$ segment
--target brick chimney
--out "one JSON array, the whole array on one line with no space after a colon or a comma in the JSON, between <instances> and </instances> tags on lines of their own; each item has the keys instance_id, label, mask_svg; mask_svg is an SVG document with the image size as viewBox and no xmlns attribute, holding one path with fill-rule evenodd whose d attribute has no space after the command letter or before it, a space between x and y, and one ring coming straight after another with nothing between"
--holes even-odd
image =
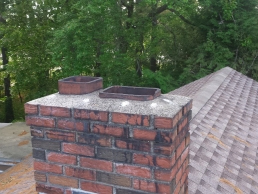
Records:
<instances>
[{"instance_id":1,"label":"brick chimney","mask_svg":"<svg viewBox=\"0 0 258 194\"><path fill-rule=\"evenodd\" d=\"M189 132L189 123L191 115L192 100L183 96L160 95L160 90L155 88L120 87L116 86L104 90L100 89L99 79L95 91L85 89L81 90L72 83L68 84L69 89L63 89L62 94L58 93L34 100L25 104L26 122L31 128L36 186L38 192L50 194L54 193L61 194L81 194L85 193L115 194L188 193L188 183L189 143L190 139ZM70 95L72 88L76 88L79 95ZM78 81L88 83L89 79L82 79ZM75 78L72 82L78 82Z\"/></svg>"}]
</instances>

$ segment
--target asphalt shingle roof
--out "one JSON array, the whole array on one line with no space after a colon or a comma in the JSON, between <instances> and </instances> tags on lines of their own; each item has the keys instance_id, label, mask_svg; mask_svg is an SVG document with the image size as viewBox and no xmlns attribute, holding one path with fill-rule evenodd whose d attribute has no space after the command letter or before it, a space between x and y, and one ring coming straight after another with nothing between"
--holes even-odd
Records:
<instances>
[{"instance_id":1,"label":"asphalt shingle roof","mask_svg":"<svg viewBox=\"0 0 258 194\"><path fill-rule=\"evenodd\" d=\"M190 143L190 159L189 194L200 193L206 194L209 193L235 193L239 194L244 193L253 194L258 193L258 99L258 82L257 82L228 67L221 70L171 92L170 94L184 95L193 98L193 118L190 125L191 142Z\"/></svg>"},{"instance_id":2,"label":"asphalt shingle roof","mask_svg":"<svg viewBox=\"0 0 258 194\"><path fill-rule=\"evenodd\" d=\"M9 169L0 175L0 193L3 194L38 194L35 189L36 188L35 183L34 176L33 163L33 159L31 153L30 155L26 157L23 161Z\"/></svg>"}]
</instances>

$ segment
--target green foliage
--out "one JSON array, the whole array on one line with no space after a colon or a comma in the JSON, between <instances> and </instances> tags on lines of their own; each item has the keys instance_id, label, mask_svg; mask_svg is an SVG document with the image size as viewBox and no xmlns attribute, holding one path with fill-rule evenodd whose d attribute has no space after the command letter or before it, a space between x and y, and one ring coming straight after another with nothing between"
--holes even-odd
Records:
<instances>
[{"instance_id":1,"label":"green foliage","mask_svg":"<svg viewBox=\"0 0 258 194\"><path fill-rule=\"evenodd\" d=\"M47 6L47 1L43 2L44 1L12 1L6 6L6 10L5 14L7 18L7 22L4 29L4 36L1 40L2 44L8 45L8 52L11 62L7 67L7 72L11 74L13 81L12 94L16 95L21 91L24 95L25 100L30 100L47 94L53 91L53 87L52 80L50 76L50 71L53 66L50 62L51 60L51 56L47 49L46 41L50 35L49 31L54 25L51 17L51 7Z\"/></svg>"},{"instance_id":2,"label":"green foliage","mask_svg":"<svg viewBox=\"0 0 258 194\"><path fill-rule=\"evenodd\" d=\"M171 72L173 77L178 77L178 73L182 71L184 66L184 59L187 51L194 47L194 44L189 44L192 40L190 33L194 28L180 19L181 15L173 9L176 8L184 13L191 8L196 7L196 5L189 6L187 2L173 3L165 1L126 1L111 2L96 0L90 2L84 1L68 2L67 8L60 12L57 18L58 27L53 32L53 37L48 42L52 55L54 64L59 70L57 74L58 78L73 75L92 75L101 76L104 78L106 86L114 84L129 85L135 85L139 84L149 86L157 85L157 81L150 80L154 77L145 71L149 69L155 74L160 76L156 79L160 81L163 74L167 80L168 75L162 73L167 71ZM159 81L159 86L164 82ZM166 86L161 87L168 88Z\"/></svg>"},{"instance_id":3,"label":"green foliage","mask_svg":"<svg viewBox=\"0 0 258 194\"><path fill-rule=\"evenodd\" d=\"M24 107L24 103L21 102L20 99L15 97L15 98L12 99L13 110L14 116L14 120L11 122L24 121L25 116Z\"/></svg>"},{"instance_id":4,"label":"green foliage","mask_svg":"<svg viewBox=\"0 0 258 194\"><path fill-rule=\"evenodd\" d=\"M229 66L257 80L257 70L258 62L257 58L258 44L257 36L258 28L258 11L257 9L258 1L254 0L225 1L223 0L219 1L207 0L205 1L199 1L201 9L199 11L200 16L195 17L196 23L199 23L200 29L199 33L204 34L203 39L193 51L191 56L187 61L188 65L187 69L190 71L184 71L182 77L193 77L194 80L201 77L204 75L215 71L226 66Z\"/></svg>"},{"instance_id":5,"label":"green foliage","mask_svg":"<svg viewBox=\"0 0 258 194\"><path fill-rule=\"evenodd\" d=\"M141 81L140 86L142 86L146 87L150 86L154 87L159 88L161 89L162 93L167 93L174 89L175 89L175 83L173 79L170 75L165 75L159 71L155 72L152 72L152 71L148 69L144 69L143 72L142 80Z\"/></svg>"},{"instance_id":6,"label":"green foliage","mask_svg":"<svg viewBox=\"0 0 258 194\"><path fill-rule=\"evenodd\" d=\"M164 94L182 85L204 76L226 66L229 66L258 81L258 0L186 0L180 1L158 0L128 0L108 1L94 0L90 1L78 0L60 0L56 1L44 0L33 0L29 1L15 0L5 0L0 2L0 46L8 49L9 64L0 70L0 80L10 73L12 82L11 92L13 97L13 102L17 108L14 112L16 120L24 116L21 104L25 102L57 91L57 80L68 76L79 75L100 76L104 78L104 86L117 85L131 85L161 88ZM3 89L0 88L0 96L3 96ZM6 22L1 22L1 18L5 18Z\"/></svg>"}]
</instances>

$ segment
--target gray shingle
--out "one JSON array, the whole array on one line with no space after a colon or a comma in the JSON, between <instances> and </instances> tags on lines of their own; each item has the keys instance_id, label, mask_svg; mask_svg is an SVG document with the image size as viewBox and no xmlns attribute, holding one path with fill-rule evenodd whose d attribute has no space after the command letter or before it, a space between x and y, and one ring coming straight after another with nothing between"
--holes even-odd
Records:
<instances>
[{"instance_id":1,"label":"gray shingle","mask_svg":"<svg viewBox=\"0 0 258 194\"><path fill-rule=\"evenodd\" d=\"M193 111L198 110L193 117L190 126L191 139L190 148L190 163L189 186L189 193L193 194L202 193L258 193L258 82L257 82L228 67L223 69L171 92L169 94L189 96L193 98ZM209 97L204 101L195 98L208 93Z\"/></svg>"}]
</instances>

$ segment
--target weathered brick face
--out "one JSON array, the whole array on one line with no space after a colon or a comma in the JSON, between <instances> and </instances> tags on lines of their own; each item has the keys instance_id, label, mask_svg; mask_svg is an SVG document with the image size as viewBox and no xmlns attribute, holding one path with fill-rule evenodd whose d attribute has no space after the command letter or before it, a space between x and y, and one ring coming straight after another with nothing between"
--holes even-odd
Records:
<instances>
[{"instance_id":1,"label":"weathered brick face","mask_svg":"<svg viewBox=\"0 0 258 194\"><path fill-rule=\"evenodd\" d=\"M51 107L38 105L25 104L26 119L26 123L31 126L31 130L33 151L35 173L36 187L38 192L50 193L58 193L73 194L72 188L84 191L103 194L136 194L159 193L169 194L176 193L188 193L189 150L190 137L189 132L189 120L191 117L192 100L187 105L183 106L173 118L150 115L129 114L123 113L80 109L74 108Z\"/></svg>"}]
</instances>

